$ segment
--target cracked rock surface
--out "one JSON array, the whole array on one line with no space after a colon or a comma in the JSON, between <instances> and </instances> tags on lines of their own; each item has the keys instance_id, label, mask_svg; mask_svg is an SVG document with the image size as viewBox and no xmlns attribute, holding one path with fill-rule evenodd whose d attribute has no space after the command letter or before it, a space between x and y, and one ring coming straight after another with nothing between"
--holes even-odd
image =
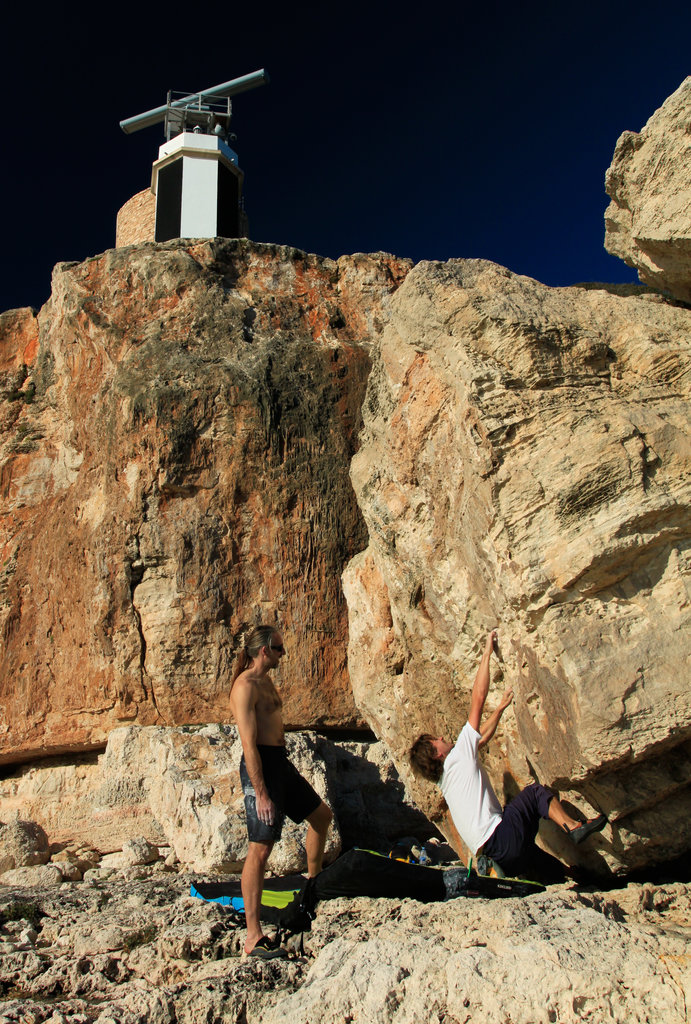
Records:
<instances>
[{"instance_id":1,"label":"cracked rock surface","mask_svg":"<svg viewBox=\"0 0 691 1024\"><path fill-rule=\"evenodd\" d=\"M612 200L605 213L605 249L637 270L641 281L670 293L685 303L691 303L691 185L689 171L691 162L691 77L687 77L673 94L655 111L641 131L624 131L617 142L612 161L606 175L605 188Z\"/></svg>"},{"instance_id":2,"label":"cracked rock surface","mask_svg":"<svg viewBox=\"0 0 691 1024\"><path fill-rule=\"evenodd\" d=\"M52 888L3 888L0 892L0 1021L5 1024L191 1024L241 1020L251 1024L332 1024L360 1020L380 1024L506 1024L626 1020L683 1024L691 988L691 887L680 882L660 886L633 884L615 892L580 891L558 887L530 898L495 901L461 899L442 904L423 905L410 900L337 900L320 904L312 932L305 935L305 953L283 961L260 962L240 957L245 932L222 907L188 897L189 875L135 881L118 878Z\"/></svg>"},{"instance_id":3,"label":"cracked rock surface","mask_svg":"<svg viewBox=\"0 0 691 1024\"><path fill-rule=\"evenodd\" d=\"M281 621L289 653L278 673L288 727L363 727L349 685L346 660L347 611L339 580L344 564L367 542L364 526L347 473L357 439L372 346L389 301L411 263L384 254L328 260L285 247L231 240L146 244L55 267L51 297L36 318L30 309L0 314L0 731L3 762L102 748L111 729L126 723L165 725L228 720L228 673L244 628L258 620Z\"/></svg>"},{"instance_id":4,"label":"cracked rock surface","mask_svg":"<svg viewBox=\"0 0 691 1024\"><path fill-rule=\"evenodd\" d=\"M14 814L34 821L0 823L0 882L21 881L15 872L38 872L38 865L53 853L52 862L40 868L47 881L79 876L88 869L109 870L150 865L160 870L159 850L191 870L216 873L240 870L247 848L246 815L238 772L242 749L235 726L213 725L177 728L127 726L110 732L105 754L75 764L42 762L15 771L0 781L0 805L5 819ZM327 860L336 857L342 840L347 848L355 844L387 849L402 835L429 836L434 828L411 802L382 743L337 743L310 732L287 735L287 749L294 764L335 811L335 820L327 839ZM271 855L270 868L274 874L305 870L305 823L297 825L288 819ZM41 856L32 847L17 861L17 836L42 836ZM10 880L2 872L12 871Z\"/></svg>"},{"instance_id":5,"label":"cracked rock surface","mask_svg":"<svg viewBox=\"0 0 691 1024\"><path fill-rule=\"evenodd\" d=\"M350 612L349 671L356 700L378 736L385 741L404 776L410 743L422 731L455 739L463 725L486 632L497 626L503 660L495 659L487 712L493 711L505 685L515 689L515 705L504 715L487 763L496 791L506 799L534 779L557 789L582 812L603 811L611 823L581 859L594 871L621 871L678 856L691 845L691 691L687 683L691 640L691 311L640 291L624 295L605 286L550 288L485 260L455 260L414 266L395 295L368 383L360 445L350 472L369 533L368 548L352 560L342 577ZM415 789L421 806L434 814L437 794L419 784ZM572 855L556 828L542 837L561 856Z\"/></svg>"}]
</instances>

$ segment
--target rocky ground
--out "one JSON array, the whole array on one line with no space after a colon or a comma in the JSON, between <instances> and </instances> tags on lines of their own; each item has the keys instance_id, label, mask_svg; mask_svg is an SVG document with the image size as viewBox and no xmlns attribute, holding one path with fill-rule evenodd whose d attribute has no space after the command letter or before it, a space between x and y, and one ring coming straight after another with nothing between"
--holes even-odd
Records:
<instances>
[{"instance_id":1,"label":"rocky ground","mask_svg":"<svg viewBox=\"0 0 691 1024\"><path fill-rule=\"evenodd\" d=\"M244 931L224 908L188 896L192 876L164 870L159 866L88 870L83 881L37 886L6 885L0 891L0 1023L5 1024L88 1024L189 1024L240 1021L250 1024L323 1024L348 1021L446 1024L598 1021L688 1021L687 994L691 994L691 885L679 881L657 886L637 883L609 892L557 886L530 898L495 901L461 899L427 906L410 900L343 899L321 904L301 955L295 951L287 961L258 962L241 956Z\"/></svg>"}]
</instances>

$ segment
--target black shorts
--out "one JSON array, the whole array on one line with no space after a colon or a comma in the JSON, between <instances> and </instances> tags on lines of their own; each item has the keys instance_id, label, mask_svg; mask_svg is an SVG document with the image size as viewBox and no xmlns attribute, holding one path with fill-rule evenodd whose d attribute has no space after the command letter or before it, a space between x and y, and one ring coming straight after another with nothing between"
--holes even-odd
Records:
<instances>
[{"instance_id":1,"label":"black shorts","mask_svg":"<svg viewBox=\"0 0 691 1024\"><path fill-rule=\"evenodd\" d=\"M538 830L540 818L549 818L549 806L554 794L545 787L537 783L533 783L525 788L508 803L503 813L501 821L483 847L483 852L500 864L503 869L509 873L522 868L526 857L530 857L536 849L534 843Z\"/></svg>"},{"instance_id":2,"label":"black shorts","mask_svg":"<svg viewBox=\"0 0 691 1024\"><path fill-rule=\"evenodd\" d=\"M246 768L244 754L241 760L240 774L245 804L249 839L253 842L275 842L280 838L286 814L295 823L301 822L314 812L322 801L311 785L303 778L288 758L286 748L282 746L271 746L257 745L261 760L263 776L268 793L276 808L275 820L271 825L260 822L257 816L255 791Z\"/></svg>"}]
</instances>

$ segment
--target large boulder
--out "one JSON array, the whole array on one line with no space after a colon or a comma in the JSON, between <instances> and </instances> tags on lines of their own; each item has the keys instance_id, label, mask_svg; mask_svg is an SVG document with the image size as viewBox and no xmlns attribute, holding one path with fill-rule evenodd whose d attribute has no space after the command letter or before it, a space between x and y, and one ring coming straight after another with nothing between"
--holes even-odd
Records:
<instances>
[{"instance_id":1,"label":"large boulder","mask_svg":"<svg viewBox=\"0 0 691 1024\"><path fill-rule=\"evenodd\" d=\"M605 188L612 200L605 213L605 249L637 270L641 281L667 291L680 300L691 303L691 77L688 77L652 116L640 133L626 130L617 141L612 162L606 174Z\"/></svg>"},{"instance_id":2,"label":"large boulder","mask_svg":"<svg viewBox=\"0 0 691 1024\"><path fill-rule=\"evenodd\" d=\"M0 316L0 763L103 747L110 730L125 723L168 725L227 720L230 666L247 624L279 621L289 652L279 671L286 723L294 727L362 727L363 721L353 702L347 671L347 610L339 582L344 564L366 544L366 533L347 473L360 425L371 348L390 297L411 264L385 255L343 257L338 263L289 249L234 240L141 245L55 268L51 298L36 319L30 309Z\"/></svg>"},{"instance_id":3,"label":"large boulder","mask_svg":"<svg viewBox=\"0 0 691 1024\"><path fill-rule=\"evenodd\" d=\"M278 1001L261 1016L262 1024L336 1024L346 1021L480 1024L580 1024L584 1022L626 1021L635 1024L662 1019L668 1024L685 1024L691 980L688 952L690 898L687 886L677 884L659 892L632 888L616 894L553 891L523 900L456 899L446 903L422 905L413 901L342 899L321 906L307 945L316 955L302 984L279 994Z\"/></svg>"},{"instance_id":4,"label":"large boulder","mask_svg":"<svg viewBox=\"0 0 691 1024\"><path fill-rule=\"evenodd\" d=\"M76 759L74 764L47 761L30 764L0 781L0 802L6 812L33 818L55 846L91 847L103 854L113 854L112 864L145 863L147 845L171 847L179 863L197 872L238 871L247 849L244 801L238 772L242 750L235 726L209 725L179 728L127 726L111 731L104 754ZM425 838L432 831L429 822L408 800L404 787L381 743L337 743L309 732L288 734L287 743L290 759L336 813L327 844L327 859L334 859L342 843L386 846L402 835L413 833ZM305 867L304 839L307 825L295 825L287 818L282 837L273 850L270 867L273 872L297 872ZM0 858L17 826L0 826ZM0 861L0 870L43 861L14 858ZM45 861L49 849L44 835Z\"/></svg>"},{"instance_id":5,"label":"large boulder","mask_svg":"<svg viewBox=\"0 0 691 1024\"><path fill-rule=\"evenodd\" d=\"M235 727L209 726L189 729L128 726L111 731L105 753L92 763L72 766L37 764L0 783L3 806L32 815L55 845L90 845L105 854L126 849L129 841L142 837L154 846L171 846L180 864L196 872L232 872L240 869L247 849L244 803L238 770L242 751ZM293 734L287 739L292 760L325 800L333 804L324 760L317 753L315 739L309 734ZM304 843L305 826L296 826L287 819L283 834L272 855L271 870L287 872L300 870L305 866ZM341 848L337 822L330 834L326 854L332 859ZM123 867L126 858L120 857L116 862Z\"/></svg>"},{"instance_id":6,"label":"large boulder","mask_svg":"<svg viewBox=\"0 0 691 1024\"><path fill-rule=\"evenodd\" d=\"M612 827L589 842L591 867L603 870L628 868L674 856L691 846L691 693L688 682L691 635L690 310L667 304L657 295L618 296L597 288L551 289L482 260L417 265L397 292L370 378L364 409L365 429L350 472L369 533L369 547L352 561L343 577L350 613L349 667L356 701L405 774L408 745L421 730L455 737L466 717L470 691L487 630L498 626L504 663L497 664L488 710L508 682L516 689L515 709L506 714L487 761L497 789L507 797L536 776L587 811L589 804L607 813ZM431 814L440 813L437 791L418 784L418 800ZM562 853L557 831L544 837Z\"/></svg>"},{"instance_id":7,"label":"large boulder","mask_svg":"<svg viewBox=\"0 0 691 1024\"><path fill-rule=\"evenodd\" d=\"M48 839L43 829L34 821L21 820L17 818L5 824L0 823L0 873L10 870L43 865L50 859L50 853Z\"/></svg>"}]
</instances>

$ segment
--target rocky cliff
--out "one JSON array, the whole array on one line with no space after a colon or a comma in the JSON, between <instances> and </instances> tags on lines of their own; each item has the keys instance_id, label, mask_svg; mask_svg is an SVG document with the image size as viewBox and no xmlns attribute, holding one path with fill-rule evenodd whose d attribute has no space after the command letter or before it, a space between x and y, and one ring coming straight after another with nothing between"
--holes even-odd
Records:
<instances>
[{"instance_id":1,"label":"rocky cliff","mask_svg":"<svg viewBox=\"0 0 691 1024\"><path fill-rule=\"evenodd\" d=\"M462 724L484 632L498 625L502 651L489 704L506 682L517 692L486 762L498 788L507 796L536 776L567 798L606 811L612 824L590 846L587 862L596 870L622 870L673 856L691 847L690 532L689 308L682 302L636 286L549 288L484 261L412 264L387 255L341 257L337 262L243 240L142 244L55 269L52 297L39 314L15 310L0 317L0 725L4 763L104 747L113 728L228 721L229 664L246 625L278 620L289 644L279 677L290 727L373 727L405 775L409 741L424 728L453 734ZM442 811L432 789L417 786L418 801L433 816ZM677 272L657 282L680 296ZM564 855L559 836L546 830L543 840Z\"/></svg>"},{"instance_id":2,"label":"rocky cliff","mask_svg":"<svg viewBox=\"0 0 691 1024\"><path fill-rule=\"evenodd\" d=\"M361 421L361 409L378 322L409 264L390 257L348 257L336 263L289 250L231 240L114 250L79 265L57 266L50 300L38 315L15 310L0 319L0 498L0 695L3 761L103 746L112 727L127 722L158 725L228 720L228 667L246 624L278 620L285 631L289 653L281 681L288 725L349 726L363 724L351 696L346 665L347 614L339 578L346 561L366 544L366 530L347 475Z\"/></svg>"},{"instance_id":3,"label":"rocky cliff","mask_svg":"<svg viewBox=\"0 0 691 1024\"><path fill-rule=\"evenodd\" d=\"M612 200L605 214L605 248L638 270L641 282L669 291L673 296L691 303L691 189L689 185L689 168L691 161L691 77L688 77L652 116L640 132L626 130L619 138L605 182L606 190Z\"/></svg>"},{"instance_id":4,"label":"rocky cliff","mask_svg":"<svg viewBox=\"0 0 691 1024\"><path fill-rule=\"evenodd\" d=\"M170 852L177 867L199 873L226 873L240 870L248 847L245 812L239 769L242 750L235 726L213 724L194 727L127 726L111 731L104 753L36 761L8 773L0 782L1 817L10 823L0 826L0 886L10 884L6 870L25 869L37 863L32 848L28 857L15 853L13 835L24 828L37 829L47 838L42 851L62 868L66 860L91 850L89 867L108 868L110 858L117 860L129 842L141 843ZM287 747L291 761L335 812L326 847L327 861L355 845L388 850L402 835L428 836L432 830L422 812L410 804L386 749L381 742L352 741L339 743L307 731L288 734ZM271 857L271 872L289 874L307 869L304 848L305 827L287 820Z\"/></svg>"}]
</instances>

